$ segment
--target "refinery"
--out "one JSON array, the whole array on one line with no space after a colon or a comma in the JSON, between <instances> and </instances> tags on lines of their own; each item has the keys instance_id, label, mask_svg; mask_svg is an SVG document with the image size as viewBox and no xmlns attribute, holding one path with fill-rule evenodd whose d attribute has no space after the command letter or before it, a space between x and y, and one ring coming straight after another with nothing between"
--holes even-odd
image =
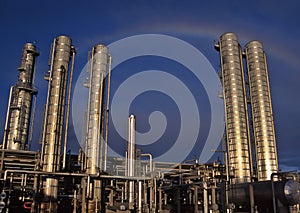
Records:
<instances>
[{"instance_id":1,"label":"refinery","mask_svg":"<svg viewBox=\"0 0 300 213\"><path fill-rule=\"evenodd\" d=\"M224 102L225 128L223 140L224 145L224 160L200 164L197 160L185 162L154 162L151 153L144 153L136 147L135 131L137 118L132 113L128 118L128 131L127 148L124 158L111 157L108 153L109 139L109 122L111 71L113 57L110 53L108 47L102 44L95 45L90 52L89 81L84 84L89 90L87 108L83 130L85 146L75 154L67 153L68 138L76 48L68 36L59 36L52 42L49 60L49 71L45 77L48 82L47 96L45 102L43 122L39 150L30 150L28 143L33 133L32 124L34 120L35 100L38 91L34 84L36 65L39 53L35 44L26 43L23 48L18 80L10 89L1 151L0 172L0 212L23 212L42 213L46 212L83 213L124 213L234 213L300 213L300 181L298 172L279 171L274 121L266 54L260 41L250 41L242 48L235 33L224 33L212 46L220 57L221 70L219 75L223 90L221 95Z\"/></svg>"}]
</instances>

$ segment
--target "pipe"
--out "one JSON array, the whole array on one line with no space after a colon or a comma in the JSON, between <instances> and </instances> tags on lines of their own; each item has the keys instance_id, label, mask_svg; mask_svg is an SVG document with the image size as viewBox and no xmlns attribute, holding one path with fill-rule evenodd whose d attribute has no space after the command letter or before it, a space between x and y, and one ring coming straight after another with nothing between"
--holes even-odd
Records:
<instances>
[{"instance_id":1,"label":"pipe","mask_svg":"<svg viewBox=\"0 0 300 213\"><path fill-rule=\"evenodd\" d=\"M214 182L214 183L211 187L211 206L212 212L218 212L218 208L219 208L217 203L216 202L216 187L217 189L216 184L216 182Z\"/></svg>"},{"instance_id":2,"label":"pipe","mask_svg":"<svg viewBox=\"0 0 300 213\"><path fill-rule=\"evenodd\" d=\"M33 200L31 209L31 213L36 213L37 211L37 209L38 205L36 200L37 198L39 187L39 177L36 173L34 176L34 180L33 191L34 191L33 196Z\"/></svg>"},{"instance_id":3,"label":"pipe","mask_svg":"<svg viewBox=\"0 0 300 213\"><path fill-rule=\"evenodd\" d=\"M32 117L31 122L29 134L29 143L30 141L29 149L30 151L30 147L33 135L33 131L34 121L36 109L36 96L34 96L33 107Z\"/></svg>"},{"instance_id":4,"label":"pipe","mask_svg":"<svg viewBox=\"0 0 300 213\"><path fill-rule=\"evenodd\" d=\"M87 182L86 186L87 188L86 193L86 197L89 198L90 198L90 175L88 175L87 178Z\"/></svg>"},{"instance_id":5,"label":"pipe","mask_svg":"<svg viewBox=\"0 0 300 213\"><path fill-rule=\"evenodd\" d=\"M34 121L36 109L36 96L34 96L34 103L32 117L31 122L32 120L31 124L30 133L29 139L31 145L31 143L33 135L33 131ZM36 65L36 63L37 63L35 60L35 64L33 72L33 77L32 82L34 85L35 81ZM30 150L30 145L29 148Z\"/></svg>"},{"instance_id":6,"label":"pipe","mask_svg":"<svg viewBox=\"0 0 300 213\"><path fill-rule=\"evenodd\" d=\"M91 100L91 92L89 92L88 101L88 105L87 114L86 119L87 117L86 124L86 142L85 149L86 157L85 164L86 172L88 172L87 167L88 169L88 164L90 160L89 159L90 156L89 151L89 141L88 137L89 125L89 119ZM89 76L90 76L88 88L91 90L92 79L93 73L93 66L94 56L93 51L94 53L94 48L93 48L90 56L91 58L89 60L90 64L89 69L90 67L89 73L90 71Z\"/></svg>"},{"instance_id":7,"label":"pipe","mask_svg":"<svg viewBox=\"0 0 300 213\"><path fill-rule=\"evenodd\" d=\"M71 103L72 85L73 80L74 66L74 60L76 52L75 51L74 46L72 50L72 58L71 67L70 76L68 92L67 105L66 119L65 130L64 139L63 156L63 163L62 170L65 170L66 166L66 162L67 146L68 133L69 123L70 109Z\"/></svg>"},{"instance_id":8,"label":"pipe","mask_svg":"<svg viewBox=\"0 0 300 213\"><path fill-rule=\"evenodd\" d=\"M46 129L48 118L49 101L50 97L50 93L52 80L53 66L54 60L54 56L56 45L56 38L55 38L52 44L51 59L49 74L48 82L48 86L46 102L44 114L43 127L42 133L42 137L41 144L42 142L41 154L41 158L40 163L41 161L40 167L43 167L43 163L45 144Z\"/></svg>"},{"instance_id":9,"label":"pipe","mask_svg":"<svg viewBox=\"0 0 300 213\"><path fill-rule=\"evenodd\" d=\"M278 175L274 173L271 175L271 184L272 194L272 198L273 212L276 213L277 211L277 203L275 195L274 179L274 176Z\"/></svg>"},{"instance_id":10,"label":"pipe","mask_svg":"<svg viewBox=\"0 0 300 213\"><path fill-rule=\"evenodd\" d=\"M157 182L155 177L154 179L154 194L153 192L154 198L154 212L156 212L157 204L157 195L156 197L157 189Z\"/></svg>"},{"instance_id":11,"label":"pipe","mask_svg":"<svg viewBox=\"0 0 300 213\"><path fill-rule=\"evenodd\" d=\"M250 206L250 211L251 213L255 213L255 203L254 192L253 185L251 184L249 184L249 192Z\"/></svg>"},{"instance_id":12,"label":"pipe","mask_svg":"<svg viewBox=\"0 0 300 213\"><path fill-rule=\"evenodd\" d=\"M128 176L133 177L135 176L135 162L136 158L135 153L135 117L134 115L130 115L129 117L128 126L128 148L127 146L128 154ZM134 199L135 195L135 189L134 183L133 181L129 181L129 209L132 210L136 207L134 207L135 203Z\"/></svg>"},{"instance_id":13,"label":"pipe","mask_svg":"<svg viewBox=\"0 0 300 213\"><path fill-rule=\"evenodd\" d=\"M54 158L53 162L52 163L56 168L53 169L58 170L59 170L59 167L60 159L59 159L61 151L61 145L63 132L62 131L64 123L64 119L61 118L63 118L65 114L65 109L64 111L65 106L64 101L65 103L65 97L66 93L65 88L66 90L65 84L67 83L67 79L68 71L65 67L66 66L61 66L61 69L58 71L60 75L59 78L60 78L59 87L59 96L61 96L58 101L58 109L56 115L56 120L57 120L55 132L56 136L54 140L55 144L53 153L49 152L47 153L49 154L53 154ZM54 115L55 113L52 112Z\"/></svg>"},{"instance_id":14,"label":"pipe","mask_svg":"<svg viewBox=\"0 0 300 213\"><path fill-rule=\"evenodd\" d=\"M150 164L150 168L151 178L153 175L153 159L152 154L144 153L140 155L143 156L147 157L148 155Z\"/></svg>"},{"instance_id":15,"label":"pipe","mask_svg":"<svg viewBox=\"0 0 300 213\"><path fill-rule=\"evenodd\" d=\"M128 176L132 176L131 177L135 176L135 157L136 159L135 152L135 117L134 115L130 115L129 118L129 125L128 142L128 148L127 146L128 154Z\"/></svg>"},{"instance_id":16,"label":"pipe","mask_svg":"<svg viewBox=\"0 0 300 213\"><path fill-rule=\"evenodd\" d=\"M142 213L142 187L143 189L142 185L142 181L138 181L138 212Z\"/></svg>"},{"instance_id":17,"label":"pipe","mask_svg":"<svg viewBox=\"0 0 300 213\"><path fill-rule=\"evenodd\" d=\"M12 94L13 86L11 86L9 96L7 110L5 125L4 134L2 146L2 149L6 149L7 138L8 128L8 123L10 111L10 106ZM1 166L2 168L2 165Z\"/></svg>"},{"instance_id":18,"label":"pipe","mask_svg":"<svg viewBox=\"0 0 300 213\"><path fill-rule=\"evenodd\" d=\"M101 179L116 179L131 180L135 181L144 180L151 180L151 178L141 178L135 177L121 176L103 175L102 175L99 173L92 175L78 173L62 172L47 172L41 171L23 170L19 170L9 169L4 171L4 175L3 180L6 181L7 179L7 175L8 173L12 173L37 174L39 175L52 177L59 176L68 176L83 177L87 177Z\"/></svg>"},{"instance_id":19,"label":"pipe","mask_svg":"<svg viewBox=\"0 0 300 213\"><path fill-rule=\"evenodd\" d=\"M111 189L109 193L109 197L108 195L109 200L108 204L109 206L113 206L114 204L114 191L115 190ZM110 185L113 189L114 186L115 188L114 184L114 180L110 180Z\"/></svg>"},{"instance_id":20,"label":"pipe","mask_svg":"<svg viewBox=\"0 0 300 213\"><path fill-rule=\"evenodd\" d=\"M162 210L162 189L158 189L159 197L159 203L158 212L161 212Z\"/></svg>"},{"instance_id":21,"label":"pipe","mask_svg":"<svg viewBox=\"0 0 300 213\"><path fill-rule=\"evenodd\" d=\"M150 194L149 192L150 196L149 198L150 204L150 212L155 212L155 209L153 209L154 197L154 180L156 179L152 179L150 180L152 184L150 186Z\"/></svg>"},{"instance_id":22,"label":"pipe","mask_svg":"<svg viewBox=\"0 0 300 213\"><path fill-rule=\"evenodd\" d=\"M148 183L150 182L146 182L144 179L144 196L143 194L144 198L144 203L143 201L145 208L146 206L147 210L151 210L149 209L150 207L148 204L148 197L147 193Z\"/></svg>"},{"instance_id":23,"label":"pipe","mask_svg":"<svg viewBox=\"0 0 300 213\"><path fill-rule=\"evenodd\" d=\"M106 118L105 137L105 141L104 154L104 171L108 170L107 169L107 153L108 145L109 121L109 116L110 98L110 93L111 77L112 61L112 57L113 56L109 55L109 61L108 66L109 64L108 73L108 78L107 93L106 110L106 114L105 118Z\"/></svg>"},{"instance_id":24,"label":"pipe","mask_svg":"<svg viewBox=\"0 0 300 213\"><path fill-rule=\"evenodd\" d=\"M203 182L203 205L204 213L208 213L208 194L207 189L208 191L207 182Z\"/></svg>"},{"instance_id":25,"label":"pipe","mask_svg":"<svg viewBox=\"0 0 300 213\"><path fill-rule=\"evenodd\" d=\"M30 174L36 174L38 175L51 177L60 176L64 177L65 176L85 177L89 177L89 176L93 178L114 178L114 177L118 179L125 179L125 177L121 176L117 177L113 176L103 176L103 177L98 173L94 175L90 175L77 173L61 172L47 172L41 171L23 170L19 170L9 169L4 171L4 175L3 180L5 181L7 180L7 176L9 173L13 173ZM133 179L136 180L140 180L138 179Z\"/></svg>"},{"instance_id":26,"label":"pipe","mask_svg":"<svg viewBox=\"0 0 300 213\"><path fill-rule=\"evenodd\" d=\"M198 213L199 212L198 209L199 209L198 204L198 187L196 184L194 187L194 213Z\"/></svg>"}]
</instances>

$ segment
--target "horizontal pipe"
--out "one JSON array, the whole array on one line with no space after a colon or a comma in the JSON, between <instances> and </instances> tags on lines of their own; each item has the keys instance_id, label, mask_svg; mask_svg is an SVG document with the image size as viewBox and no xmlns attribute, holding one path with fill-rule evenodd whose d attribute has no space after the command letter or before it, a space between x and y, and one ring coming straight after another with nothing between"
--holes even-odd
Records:
<instances>
[{"instance_id":1,"label":"horizontal pipe","mask_svg":"<svg viewBox=\"0 0 300 213\"><path fill-rule=\"evenodd\" d=\"M134 180L136 181L143 180L149 180L152 178L138 177L121 176L105 175L100 175L100 173L94 174L95 175L90 175L83 173L77 173L59 172L48 172L40 171L22 170L13 170L9 169L11 170L7 170L4 172L4 176L3 180L6 181L7 179L7 174L10 173L14 173L33 174L37 174L47 176L67 176L86 177L94 178L113 179Z\"/></svg>"}]
</instances>

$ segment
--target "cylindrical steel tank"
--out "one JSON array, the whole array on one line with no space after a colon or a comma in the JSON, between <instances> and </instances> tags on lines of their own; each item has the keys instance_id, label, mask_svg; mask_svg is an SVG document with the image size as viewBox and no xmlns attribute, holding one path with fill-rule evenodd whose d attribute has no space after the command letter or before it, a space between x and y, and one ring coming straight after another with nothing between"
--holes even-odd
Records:
<instances>
[{"instance_id":1,"label":"cylindrical steel tank","mask_svg":"<svg viewBox=\"0 0 300 213\"><path fill-rule=\"evenodd\" d=\"M88 174L96 174L103 167L100 163L102 157L103 137L103 119L104 113L103 109L104 104L105 78L107 72L108 66L108 48L101 44L100 44L93 47L92 53L90 74L89 95L88 111L87 120L87 140L86 144L87 156L87 168L86 170Z\"/></svg>"},{"instance_id":2,"label":"cylindrical steel tank","mask_svg":"<svg viewBox=\"0 0 300 213\"><path fill-rule=\"evenodd\" d=\"M102 170L102 157L104 141L104 133L103 135L104 121L103 119L104 115L105 79L107 73L108 67L108 48L104 45L100 44L93 47L90 65L90 73L89 94L87 120L86 148L86 157L87 161L86 174L96 174ZM101 200L101 180L94 180L93 185L93 193L92 198L88 202L88 212L100 212Z\"/></svg>"},{"instance_id":3,"label":"cylindrical steel tank","mask_svg":"<svg viewBox=\"0 0 300 213\"><path fill-rule=\"evenodd\" d=\"M47 102L45 112L43 135L42 139L43 147L43 157L42 161L43 165L43 171L48 172L55 172L59 170L63 131L65 111L68 76L69 65L72 53L74 49L70 38L66 36L59 36L53 41L50 62L50 75L48 79L49 81ZM54 178L47 178L43 185L44 193L44 201L41 206L42 212L57 212L57 194L58 180Z\"/></svg>"},{"instance_id":4,"label":"cylindrical steel tank","mask_svg":"<svg viewBox=\"0 0 300 213\"><path fill-rule=\"evenodd\" d=\"M259 181L270 180L272 173L278 172L278 165L275 134L274 127L274 121L273 116L269 82L268 76L268 72L265 53L263 47L261 43L257 41L252 41L247 44L245 49L249 81L249 87L251 100L252 112L252 118L254 133L255 144L256 152L257 174Z\"/></svg>"},{"instance_id":5,"label":"cylindrical steel tank","mask_svg":"<svg viewBox=\"0 0 300 213\"><path fill-rule=\"evenodd\" d=\"M29 131L31 114L32 103L33 95L37 94L37 90L34 86L35 62L36 58L39 54L36 49L35 45L30 43L26 43L23 48L21 65L18 69L20 73L18 82L12 87L11 93L11 97L10 101L7 115L8 115L5 129L3 145L8 149L13 150L26 150L27 148Z\"/></svg>"},{"instance_id":6,"label":"cylindrical steel tank","mask_svg":"<svg viewBox=\"0 0 300 213\"><path fill-rule=\"evenodd\" d=\"M251 171L252 171L249 129L247 103L243 68L241 48L238 42L236 35L232 33L225 33L220 37L219 44L222 72L222 76L223 92L225 108L225 115L228 157L228 161L230 173L234 175L233 183L251 182Z\"/></svg>"},{"instance_id":7,"label":"cylindrical steel tank","mask_svg":"<svg viewBox=\"0 0 300 213\"><path fill-rule=\"evenodd\" d=\"M266 208L273 209L274 201L279 201L286 206L300 204L300 186L299 182L291 179L286 180L278 181L272 183L272 181L265 181L249 183L237 184L231 185L228 192L229 198L229 203L233 203L237 206L246 206L250 207L250 195L249 188L251 183L253 187L253 193L254 191L253 197L255 205L258 205L261 209Z\"/></svg>"},{"instance_id":8,"label":"cylindrical steel tank","mask_svg":"<svg viewBox=\"0 0 300 213\"><path fill-rule=\"evenodd\" d=\"M61 149L61 144L63 131L65 103L66 103L66 95L68 79L68 73L70 58L72 49L71 39L66 36L58 36L53 43L51 67L49 81L50 86L49 87L47 105L47 109L45 114L45 137L43 142L44 144L44 151L43 170L49 172L53 172L58 170L59 166L59 160Z\"/></svg>"}]
</instances>

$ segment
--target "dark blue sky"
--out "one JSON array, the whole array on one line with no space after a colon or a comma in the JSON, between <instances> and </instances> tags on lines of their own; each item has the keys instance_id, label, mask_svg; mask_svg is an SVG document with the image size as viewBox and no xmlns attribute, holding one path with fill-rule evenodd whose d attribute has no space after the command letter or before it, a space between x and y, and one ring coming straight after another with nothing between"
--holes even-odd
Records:
<instances>
[{"instance_id":1,"label":"dark blue sky","mask_svg":"<svg viewBox=\"0 0 300 213\"><path fill-rule=\"evenodd\" d=\"M108 44L128 36L150 33L156 33L174 36L190 43L203 52L217 71L219 67L219 56L213 47L213 40L217 40L220 35L229 31L236 33L243 47L249 40L260 40L263 44L267 55L275 120L280 167L284 170L300 170L299 140L300 136L300 103L298 83L300 78L300 52L300 28L300 2L296 0L292 1L222 1L212 0L208 2L195 0L183 1L162 0L158 1L131 0L89 1L21 1L1 0L0 5L0 22L1 32L0 36L1 84L0 129L3 129L5 118L9 88L16 82L18 74L17 68L20 62L22 45L26 42L35 42L41 54L38 58L36 78L36 85L39 89L37 100L38 105L35 129L35 143L37 143L47 85L42 76L48 69L48 61L50 45L54 37L64 34L70 36L77 49L75 76L77 78L87 61L87 53L95 44L100 43Z\"/></svg>"}]
</instances>

